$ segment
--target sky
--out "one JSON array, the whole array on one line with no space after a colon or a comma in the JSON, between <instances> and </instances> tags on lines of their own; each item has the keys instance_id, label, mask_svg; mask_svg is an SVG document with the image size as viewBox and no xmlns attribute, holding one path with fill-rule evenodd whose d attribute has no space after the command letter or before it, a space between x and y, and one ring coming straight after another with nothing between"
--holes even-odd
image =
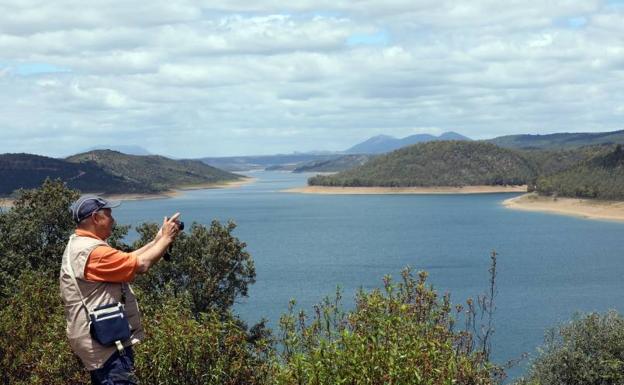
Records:
<instances>
[{"instance_id":1,"label":"sky","mask_svg":"<svg viewBox=\"0 0 624 385\"><path fill-rule=\"evenodd\" d=\"M153 153L186 158L343 150L378 134L400 137L421 133L439 134L452 130L477 140L512 134L545 134L559 132L597 132L624 129L624 0L490 0L486 1L404 0L181 1L171 0L129 1L0 0L0 153L23 152L62 157L99 145L138 145Z\"/></svg>"}]
</instances>

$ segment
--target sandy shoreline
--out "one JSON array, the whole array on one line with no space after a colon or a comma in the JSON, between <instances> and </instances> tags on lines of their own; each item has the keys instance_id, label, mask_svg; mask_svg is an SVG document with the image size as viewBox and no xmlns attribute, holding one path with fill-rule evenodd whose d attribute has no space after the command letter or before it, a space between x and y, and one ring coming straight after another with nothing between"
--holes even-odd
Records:
<instances>
[{"instance_id":1,"label":"sandy shoreline","mask_svg":"<svg viewBox=\"0 0 624 385\"><path fill-rule=\"evenodd\" d=\"M624 221L624 202L620 201L603 201L583 199L567 198L556 198L540 196L534 193L530 193L503 201L503 205L508 208L519 210L544 212L563 215L575 216L588 219L618 221Z\"/></svg>"},{"instance_id":2,"label":"sandy shoreline","mask_svg":"<svg viewBox=\"0 0 624 385\"><path fill-rule=\"evenodd\" d=\"M106 198L125 201L128 200L139 200L166 199L181 195L184 191L202 189L236 188L248 184L255 182L257 178L246 177L241 179L229 182L188 185L181 186L175 189L163 192L152 194L133 193L129 194L101 194ZM0 198L0 207L7 208L12 207L14 200L10 198Z\"/></svg>"},{"instance_id":3,"label":"sandy shoreline","mask_svg":"<svg viewBox=\"0 0 624 385\"><path fill-rule=\"evenodd\" d=\"M349 194L353 195L374 194L472 194L495 193L514 193L527 191L527 185L523 186L475 186L453 187L339 187L317 186L310 186L300 187L283 190L281 192L312 194L332 194L345 195Z\"/></svg>"}]
</instances>

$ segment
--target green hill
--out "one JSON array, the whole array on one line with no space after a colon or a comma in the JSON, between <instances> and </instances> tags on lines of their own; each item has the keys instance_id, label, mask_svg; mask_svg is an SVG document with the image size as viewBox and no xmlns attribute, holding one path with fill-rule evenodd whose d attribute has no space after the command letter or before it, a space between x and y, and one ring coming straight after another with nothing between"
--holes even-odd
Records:
<instances>
[{"instance_id":1,"label":"green hill","mask_svg":"<svg viewBox=\"0 0 624 385\"><path fill-rule=\"evenodd\" d=\"M335 159L310 161L295 168L293 172L297 173L308 172L335 172L344 171L364 164L374 157L374 155L362 154L358 154L354 155L345 155Z\"/></svg>"},{"instance_id":2,"label":"green hill","mask_svg":"<svg viewBox=\"0 0 624 385\"><path fill-rule=\"evenodd\" d=\"M520 154L534 164L540 176L552 175L566 170L585 160L592 158L599 155L604 155L612 151L616 145L600 145L588 146L577 148L564 149L544 150L528 149L530 150L518 150Z\"/></svg>"},{"instance_id":3,"label":"green hill","mask_svg":"<svg viewBox=\"0 0 624 385\"><path fill-rule=\"evenodd\" d=\"M619 131L596 133L562 133L543 135L515 135L503 136L488 140L486 141L502 147L511 148L553 149L572 148L600 144L624 144L624 130Z\"/></svg>"},{"instance_id":4,"label":"green hill","mask_svg":"<svg viewBox=\"0 0 624 385\"><path fill-rule=\"evenodd\" d=\"M548 176L543 176L537 179L536 190L543 195L553 195L565 197L590 198L608 200L624 200L624 152L620 144L607 153L600 153L589 159L582 161L577 165L558 173Z\"/></svg>"},{"instance_id":5,"label":"green hill","mask_svg":"<svg viewBox=\"0 0 624 385\"><path fill-rule=\"evenodd\" d=\"M68 162L64 160L29 154L0 154L0 195L6 196L20 188L32 188L39 187L46 178L59 179L67 183L68 187L90 192L117 193L151 193L156 191L153 187L137 183L108 173L96 165L90 164L77 164Z\"/></svg>"},{"instance_id":6,"label":"green hill","mask_svg":"<svg viewBox=\"0 0 624 385\"><path fill-rule=\"evenodd\" d=\"M96 150L67 157L67 161L74 163L96 165L112 175L120 177L135 183L146 185L161 191L177 187L237 180L242 176L218 169L196 160L174 160L161 156L154 155L146 156L129 155L110 150Z\"/></svg>"},{"instance_id":7,"label":"green hill","mask_svg":"<svg viewBox=\"0 0 624 385\"><path fill-rule=\"evenodd\" d=\"M309 185L342 186L373 186L396 187L423 186L458 186L481 185L520 185L528 183L537 177L536 165L516 151L502 148L489 143L481 142L451 141L441 141L413 145L375 158L363 165L334 175L313 177L308 180Z\"/></svg>"},{"instance_id":8,"label":"green hill","mask_svg":"<svg viewBox=\"0 0 624 385\"><path fill-rule=\"evenodd\" d=\"M129 155L109 150L98 150L72 156L66 159L58 159L30 154L0 154L0 195L7 196L20 188L34 188L40 186L46 178L60 179L70 187L85 192L93 192L109 194L140 193L156 193L179 187L236 180L241 176L211 167L199 161L187 160L173 160L160 156L141 156Z\"/></svg>"}]
</instances>

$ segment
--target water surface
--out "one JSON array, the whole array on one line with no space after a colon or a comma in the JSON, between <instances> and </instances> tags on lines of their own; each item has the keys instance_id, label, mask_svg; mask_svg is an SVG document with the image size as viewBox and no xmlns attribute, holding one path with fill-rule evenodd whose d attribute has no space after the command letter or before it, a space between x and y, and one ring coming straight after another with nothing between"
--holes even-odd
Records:
<instances>
[{"instance_id":1,"label":"water surface","mask_svg":"<svg viewBox=\"0 0 624 385\"><path fill-rule=\"evenodd\" d=\"M494 359L500 362L518 357L524 352L534 353L548 327L569 320L574 312L605 311L609 309L624 310L623 259L619 251L624 250L624 224L505 209L500 202L518 194L434 195L310 195L278 192L285 188L304 185L308 176L277 172L257 172L248 174L258 179L255 183L237 188L189 191L176 198L159 200L129 201L114 211L118 223L136 224L146 221L161 222L163 216L180 210L186 223L195 221L207 224L214 218L225 221L231 219L237 223L236 236L247 243L257 269L257 283L250 288L250 296L236 305L236 311L251 324L265 316L275 328L280 315L286 311L290 299L294 297L302 308L307 309L341 285L347 305L358 288L380 287L385 273L397 276L405 265L430 272L430 282L441 292L450 292L454 303L462 302L487 290L490 250L498 251L498 294L495 318ZM521 369L509 372L516 377Z\"/></svg>"}]
</instances>

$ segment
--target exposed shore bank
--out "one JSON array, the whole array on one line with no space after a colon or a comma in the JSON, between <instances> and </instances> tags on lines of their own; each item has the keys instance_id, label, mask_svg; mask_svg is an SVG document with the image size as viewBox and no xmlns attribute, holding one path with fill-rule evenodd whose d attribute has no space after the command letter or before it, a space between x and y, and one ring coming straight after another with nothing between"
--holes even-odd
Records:
<instances>
[{"instance_id":1,"label":"exposed shore bank","mask_svg":"<svg viewBox=\"0 0 624 385\"><path fill-rule=\"evenodd\" d=\"M624 221L624 202L620 201L603 201L586 199L564 198L557 198L540 196L534 193L530 193L503 201L504 206L511 209L530 211L536 211L564 215L581 217L587 219L619 221Z\"/></svg>"},{"instance_id":2,"label":"exposed shore bank","mask_svg":"<svg viewBox=\"0 0 624 385\"><path fill-rule=\"evenodd\" d=\"M453 187L349 187L309 186L293 188L282 190L282 192L312 194L362 195L365 194L472 194L495 193L514 193L527 191L527 185L522 186L475 186Z\"/></svg>"},{"instance_id":3,"label":"exposed shore bank","mask_svg":"<svg viewBox=\"0 0 624 385\"><path fill-rule=\"evenodd\" d=\"M101 194L106 198L125 201L126 200L139 200L166 199L181 195L183 191L203 189L212 189L235 188L255 182L258 179L249 177L245 177L238 180L226 182L200 184L179 186L175 189L158 193L150 194L135 193L123 194ZM7 208L11 208L15 199L9 198L0 198L0 207Z\"/></svg>"}]
</instances>

